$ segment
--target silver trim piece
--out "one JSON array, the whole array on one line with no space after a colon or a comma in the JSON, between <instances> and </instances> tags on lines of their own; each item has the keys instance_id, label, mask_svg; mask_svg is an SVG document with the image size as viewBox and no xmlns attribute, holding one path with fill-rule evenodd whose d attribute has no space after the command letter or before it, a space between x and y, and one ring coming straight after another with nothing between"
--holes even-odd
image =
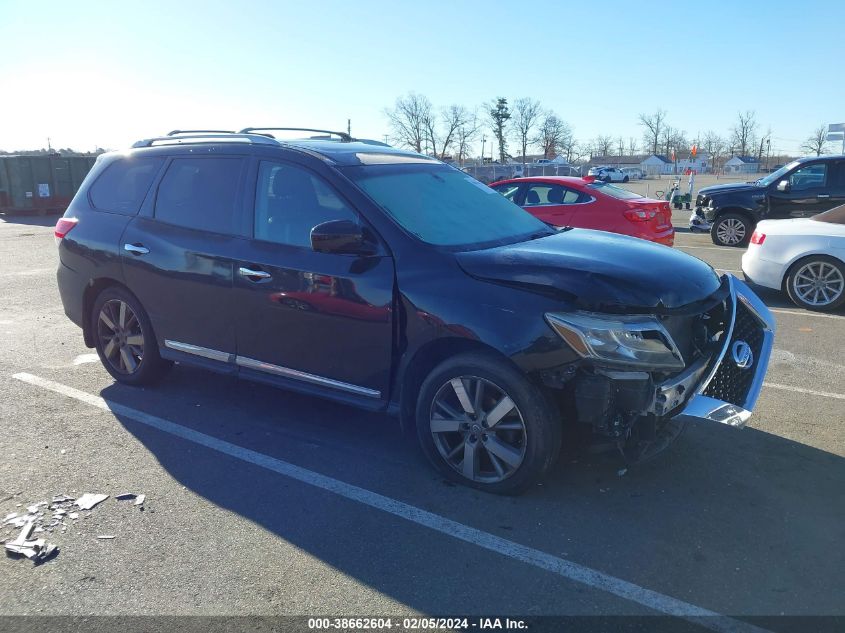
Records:
<instances>
[{"instance_id":1,"label":"silver trim piece","mask_svg":"<svg viewBox=\"0 0 845 633\"><path fill-rule=\"evenodd\" d=\"M133 254L138 255L147 254L150 252L148 248L142 246L126 243L124 246L124 250Z\"/></svg>"},{"instance_id":2,"label":"silver trim piece","mask_svg":"<svg viewBox=\"0 0 845 633\"><path fill-rule=\"evenodd\" d=\"M164 340L165 347L178 351L218 361L230 363L234 362L235 358L234 354L176 341L168 340Z\"/></svg>"},{"instance_id":3,"label":"silver trim piece","mask_svg":"<svg viewBox=\"0 0 845 633\"><path fill-rule=\"evenodd\" d=\"M245 267L239 267L238 272L240 276L249 278L254 277L261 279L267 279L271 277L271 274L264 271L259 270L255 270Z\"/></svg>"},{"instance_id":4,"label":"silver trim piece","mask_svg":"<svg viewBox=\"0 0 845 633\"><path fill-rule=\"evenodd\" d=\"M367 388L327 378L249 358L241 356L236 356L235 361L238 366L269 373L326 387L338 389L360 395L376 398L381 397L381 392Z\"/></svg>"}]
</instances>

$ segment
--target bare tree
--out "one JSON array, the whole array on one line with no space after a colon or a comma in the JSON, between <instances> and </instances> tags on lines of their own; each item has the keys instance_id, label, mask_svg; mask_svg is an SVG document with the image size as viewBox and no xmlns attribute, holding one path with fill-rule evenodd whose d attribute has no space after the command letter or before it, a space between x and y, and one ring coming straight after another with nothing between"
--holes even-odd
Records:
<instances>
[{"instance_id":1,"label":"bare tree","mask_svg":"<svg viewBox=\"0 0 845 633\"><path fill-rule=\"evenodd\" d=\"M772 132L770 128L768 128L766 133L760 138L759 147L757 154L757 158L758 164L762 162L762 157L765 149L770 142Z\"/></svg>"},{"instance_id":2,"label":"bare tree","mask_svg":"<svg viewBox=\"0 0 845 633\"><path fill-rule=\"evenodd\" d=\"M638 147L636 139L633 137L629 137L628 146L628 155L632 156L636 155L638 151Z\"/></svg>"},{"instance_id":3,"label":"bare tree","mask_svg":"<svg viewBox=\"0 0 845 633\"><path fill-rule=\"evenodd\" d=\"M527 149L535 129L540 122L542 115L541 105L539 101L528 98L520 98L515 100L512 114L513 116L512 122L517 140L520 144L522 152L522 164L525 165Z\"/></svg>"},{"instance_id":4,"label":"bare tree","mask_svg":"<svg viewBox=\"0 0 845 633\"><path fill-rule=\"evenodd\" d=\"M571 129L568 124L559 118L553 111L549 110L543 114L543 118L539 126L537 135L532 142L543 149L544 158L555 158L565 147L570 151L574 151L575 147Z\"/></svg>"},{"instance_id":5,"label":"bare tree","mask_svg":"<svg viewBox=\"0 0 845 633\"><path fill-rule=\"evenodd\" d=\"M425 137L430 144L432 153L435 157L444 158L455 141L457 132L473 115L463 106L454 104L441 110L439 117L430 111L424 122Z\"/></svg>"},{"instance_id":6,"label":"bare tree","mask_svg":"<svg viewBox=\"0 0 845 633\"><path fill-rule=\"evenodd\" d=\"M672 127L667 125L662 129L660 139L660 150L662 154L668 158L671 158L670 154L674 135L676 132Z\"/></svg>"},{"instance_id":7,"label":"bare tree","mask_svg":"<svg viewBox=\"0 0 845 633\"><path fill-rule=\"evenodd\" d=\"M639 124L644 127L644 140L646 147L650 147L652 154L657 154L663 129L666 124L666 112L662 110L657 110L654 114L648 115L640 113L639 118Z\"/></svg>"},{"instance_id":8,"label":"bare tree","mask_svg":"<svg viewBox=\"0 0 845 633\"><path fill-rule=\"evenodd\" d=\"M617 144L618 154L619 156L623 156L625 153L625 146L624 139L620 136L617 140Z\"/></svg>"},{"instance_id":9,"label":"bare tree","mask_svg":"<svg viewBox=\"0 0 845 633\"><path fill-rule=\"evenodd\" d=\"M400 145L411 147L418 152L422 152L423 143L427 137L426 127L432 116L432 105L428 98L422 95L411 92L406 96L397 98L394 107L385 109L384 113L388 119L394 141Z\"/></svg>"},{"instance_id":10,"label":"bare tree","mask_svg":"<svg viewBox=\"0 0 845 633\"><path fill-rule=\"evenodd\" d=\"M468 112L468 115L457 129L455 135L456 159L462 164L470 154L471 143L476 139L480 130L480 123L476 114Z\"/></svg>"},{"instance_id":11,"label":"bare tree","mask_svg":"<svg viewBox=\"0 0 845 633\"><path fill-rule=\"evenodd\" d=\"M611 154L613 146L613 139L609 136L600 135L595 138L592 143L595 154L601 156L607 156Z\"/></svg>"},{"instance_id":12,"label":"bare tree","mask_svg":"<svg viewBox=\"0 0 845 633\"><path fill-rule=\"evenodd\" d=\"M745 113L739 112L737 121L731 130L731 144L737 151L739 156L747 156L749 151L756 145L756 130L757 126L756 117L754 111L746 111Z\"/></svg>"},{"instance_id":13,"label":"bare tree","mask_svg":"<svg viewBox=\"0 0 845 633\"><path fill-rule=\"evenodd\" d=\"M802 144L801 149L817 156L819 156L826 151L828 145L827 136L828 133L827 126L821 125L813 131L812 135Z\"/></svg>"},{"instance_id":14,"label":"bare tree","mask_svg":"<svg viewBox=\"0 0 845 633\"><path fill-rule=\"evenodd\" d=\"M707 130L700 148L710 156L711 165L715 171L720 158L727 148L725 140L716 133L711 130Z\"/></svg>"}]
</instances>

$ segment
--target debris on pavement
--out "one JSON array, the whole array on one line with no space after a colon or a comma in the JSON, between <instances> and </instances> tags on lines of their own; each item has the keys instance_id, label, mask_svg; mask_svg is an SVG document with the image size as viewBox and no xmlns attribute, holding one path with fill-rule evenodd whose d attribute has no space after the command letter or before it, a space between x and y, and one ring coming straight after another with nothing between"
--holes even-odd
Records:
<instances>
[{"instance_id":1,"label":"debris on pavement","mask_svg":"<svg viewBox=\"0 0 845 633\"><path fill-rule=\"evenodd\" d=\"M627 468L623 468L617 471L617 475L618 477L622 477L626 474L628 469Z\"/></svg>"},{"instance_id":2,"label":"debris on pavement","mask_svg":"<svg viewBox=\"0 0 845 633\"><path fill-rule=\"evenodd\" d=\"M86 493L77 498L64 494L58 494L52 497L50 501L40 501L31 505L17 504L19 511L7 513L0 521L0 529L6 530L19 528L20 532L16 536L7 534L0 535L0 541L9 557L25 557L39 564L56 554L60 549L54 544L49 543L43 538L34 538L33 534L43 535L64 533L78 521L90 517L94 508L107 499L111 495L96 493ZM142 511L146 495L132 492L122 492L114 497L119 501L130 501ZM114 534L100 534L96 538L102 540L116 539Z\"/></svg>"},{"instance_id":3,"label":"debris on pavement","mask_svg":"<svg viewBox=\"0 0 845 633\"><path fill-rule=\"evenodd\" d=\"M109 495L105 494L86 493L74 502L81 510L89 510L109 497Z\"/></svg>"},{"instance_id":4,"label":"debris on pavement","mask_svg":"<svg viewBox=\"0 0 845 633\"><path fill-rule=\"evenodd\" d=\"M25 524L16 538L9 542L5 543L5 549L8 555L14 555L23 556L36 562L42 562L59 550L54 544L48 543L42 538L33 540L29 540L30 536L36 528L34 520L30 520Z\"/></svg>"}]
</instances>

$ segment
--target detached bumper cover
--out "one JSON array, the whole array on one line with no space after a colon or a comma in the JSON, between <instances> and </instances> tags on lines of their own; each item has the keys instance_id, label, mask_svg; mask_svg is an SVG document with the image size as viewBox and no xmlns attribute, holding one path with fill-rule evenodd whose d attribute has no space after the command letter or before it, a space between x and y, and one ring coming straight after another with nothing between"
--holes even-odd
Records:
<instances>
[{"instance_id":1,"label":"detached bumper cover","mask_svg":"<svg viewBox=\"0 0 845 633\"><path fill-rule=\"evenodd\" d=\"M747 285L732 275L728 275L730 285L731 321L724 337L724 344L716 357L708 362L692 366L680 375L658 386L658 398L669 410L693 388L694 392L674 419L716 422L742 428L750 417L760 393L766 373L774 340L775 322L769 310Z\"/></svg>"}]
</instances>

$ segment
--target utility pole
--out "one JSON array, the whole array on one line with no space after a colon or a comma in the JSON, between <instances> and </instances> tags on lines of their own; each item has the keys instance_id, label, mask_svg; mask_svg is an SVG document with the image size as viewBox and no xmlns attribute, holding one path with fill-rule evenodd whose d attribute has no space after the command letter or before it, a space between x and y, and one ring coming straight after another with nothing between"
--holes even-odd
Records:
<instances>
[{"instance_id":1,"label":"utility pole","mask_svg":"<svg viewBox=\"0 0 845 633\"><path fill-rule=\"evenodd\" d=\"M350 137L351 137L351 119L348 119L347 122L347 132Z\"/></svg>"},{"instance_id":2,"label":"utility pole","mask_svg":"<svg viewBox=\"0 0 845 633\"><path fill-rule=\"evenodd\" d=\"M481 150L482 166L484 163L485 151L486 137L483 133L482 135L482 152Z\"/></svg>"},{"instance_id":3,"label":"utility pole","mask_svg":"<svg viewBox=\"0 0 845 633\"><path fill-rule=\"evenodd\" d=\"M389 135L385 134L384 136L383 134L383 139L385 144L390 144L388 143L389 139Z\"/></svg>"},{"instance_id":4,"label":"utility pole","mask_svg":"<svg viewBox=\"0 0 845 633\"><path fill-rule=\"evenodd\" d=\"M50 137L47 137L48 145L48 153L52 153L51 142L51 141Z\"/></svg>"}]
</instances>

